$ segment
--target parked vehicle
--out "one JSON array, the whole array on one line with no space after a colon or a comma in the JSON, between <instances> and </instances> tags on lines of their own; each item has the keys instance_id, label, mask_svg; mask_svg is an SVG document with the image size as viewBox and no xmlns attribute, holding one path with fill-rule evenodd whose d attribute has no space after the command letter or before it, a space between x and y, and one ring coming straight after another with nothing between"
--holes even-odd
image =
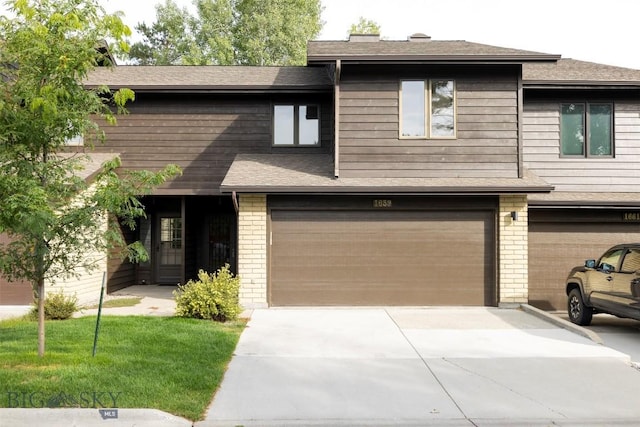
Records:
<instances>
[{"instance_id":1,"label":"parked vehicle","mask_svg":"<svg viewBox=\"0 0 640 427\"><path fill-rule=\"evenodd\" d=\"M616 316L640 320L640 243L617 245L606 251L597 261L593 259L586 260L583 266L576 267L571 270L566 281L566 291L568 298L568 315L571 322L580 325L590 325L593 314L602 313L608 313Z\"/></svg>"}]
</instances>

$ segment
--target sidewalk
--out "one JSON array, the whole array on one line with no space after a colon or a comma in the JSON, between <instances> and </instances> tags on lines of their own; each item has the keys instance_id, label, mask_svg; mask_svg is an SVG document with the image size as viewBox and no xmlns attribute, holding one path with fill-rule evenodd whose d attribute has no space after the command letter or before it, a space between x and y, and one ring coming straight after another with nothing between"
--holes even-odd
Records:
<instances>
[{"instance_id":1,"label":"sidewalk","mask_svg":"<svg viewBox=\"0 0 640 427\"><path fill-rule=\"evenodd\" d=\"M164 316L174 316L176 306L172 291L177 290L177 286L153 285L135 285L114 292L105 296L104 301L108 301L113 299L131 297L142 297L140 303L134 306L126 307L102 308L102 314L107 315L141 315ZM24 306L0 306L0 320L5 320L26 315L31 309L30 305ZM75 313L73 317L95 315L99 312L97 308L82 309Z\"/></svg>"},{"instance_id":2,"label":"sidewalk","mask_svg":"<svg viewBox=\"0 0 640 427\"><path fill-rule=\"evenodd\" d=\"M113 299L131 297L142 297L141 302L133 306L125 307L102 308L102 315L134 315L157 316L171 316L175 315L176 305L172 291L177 290L177 286L159 285L135 285L114 292L105 297L105 301ZM99 312L97 308L81 310L73 316L75 317L95 315Z\"/></svg>"}]
</instances>

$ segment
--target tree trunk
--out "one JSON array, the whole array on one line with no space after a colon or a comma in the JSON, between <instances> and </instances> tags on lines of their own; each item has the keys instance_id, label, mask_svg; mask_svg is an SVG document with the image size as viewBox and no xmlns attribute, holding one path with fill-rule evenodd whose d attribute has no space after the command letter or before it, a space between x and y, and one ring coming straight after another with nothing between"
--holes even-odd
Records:
<instances>
[{"instance_id":1,"label":"tree trunk","mask_svg":"<svg viewBox=\"0 0 640 427\"><path fill-rule=\"evenodd\" d=\"M44 357L45 349L45 322L44 303L45 299L44 278L41 277L38 281L38 288L37 292L38 296L38 357Z\"/></svg>"}]
</instances>

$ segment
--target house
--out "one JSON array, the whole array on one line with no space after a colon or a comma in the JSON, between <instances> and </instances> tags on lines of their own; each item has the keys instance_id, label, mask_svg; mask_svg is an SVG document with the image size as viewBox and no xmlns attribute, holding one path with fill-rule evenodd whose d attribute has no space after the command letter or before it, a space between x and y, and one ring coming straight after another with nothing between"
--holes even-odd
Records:
<instances>
[{"instance_id":1,"label":"house","mask_svg":"<svg viewBox=\"0 0 640 427\"><path fill-rule=\"evenodd\" d=\"M640 71L571 60L554 55L459 41L439 41L418 33L403 41L386 41L374 35L353 35L346 41L310 41L307 67L182 66L125 66L94 71L87 86L130 87L137 95L117 127L105 127L108 142L97 151L120 153L125 168L157 169L170 162L182 165L183 175L164 185L143 200L148 214L135 232L152 256L149 262L137 266L112 258L108 265L109 291L136 283L183 283L202 269L212 271L227 263L241 276L241 303L246 307L306 305L467 305L506 306L529 302L544 309L561 309L566 305L563 284L569 269L618 242L640 239L640 97Z\"/></svg>"},{"instance_id":2,"label":"house","mask_svg":"<svg viewBox=\"0 0 640 427\"><path fill-rule=\"evenodd\" d=\"M78 305L82 306L99 301L102 286L103 274L107 269L108 254L96 252L83 254L88 259L92 260L95 268L90 269L79 267L72 271L70 277L60 277L54 278L48 276L45 280L45 293L56 293L60 292L69 297L76 297ZM34 294L32 284L25 281L10 281L0 275L0 305L28 305L34 302ZM77 176L85 180L89 185L88 192L93 191L96 177L101 168L102 163L112 159L117 153L110 154L106 153L93 153L90 158L83 159L78 163L79 168L76 172ZM7 244L11 242L11 238L6 234L0 232L0 244ZM106 217L104 223L100 225L106 230Z\"/></svg>"}]
</instances>

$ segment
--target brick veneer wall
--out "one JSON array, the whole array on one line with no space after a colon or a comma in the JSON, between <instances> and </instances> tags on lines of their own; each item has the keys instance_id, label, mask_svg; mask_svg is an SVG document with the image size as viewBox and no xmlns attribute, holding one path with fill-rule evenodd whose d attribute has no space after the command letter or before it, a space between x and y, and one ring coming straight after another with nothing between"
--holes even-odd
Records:
<instances>
[{"instance_id":1,"label":"brick veneer wall","mask_svg":"<svg viewBox=\"0 0 640 427\"><path fill-rule=\"evenodd\" d=\"M500 196L499 223L499 304L503 306L528 302L528 207L526 195L512 195L508 196ZM512 219L511 212L517 212L517 221Z\"/></svg>"},{"instance_id":2,"label":"brick veneer wall","mask_svg":"<svg viewBox=\"0 0 640 427\"><path fill-rule=\"evenodd\" d=\"M245 308L267 307L267 218L266 195L239 195L238 241L238 273L241 282L240 295L240 304Z\"/></svg>"}]
</instances>

